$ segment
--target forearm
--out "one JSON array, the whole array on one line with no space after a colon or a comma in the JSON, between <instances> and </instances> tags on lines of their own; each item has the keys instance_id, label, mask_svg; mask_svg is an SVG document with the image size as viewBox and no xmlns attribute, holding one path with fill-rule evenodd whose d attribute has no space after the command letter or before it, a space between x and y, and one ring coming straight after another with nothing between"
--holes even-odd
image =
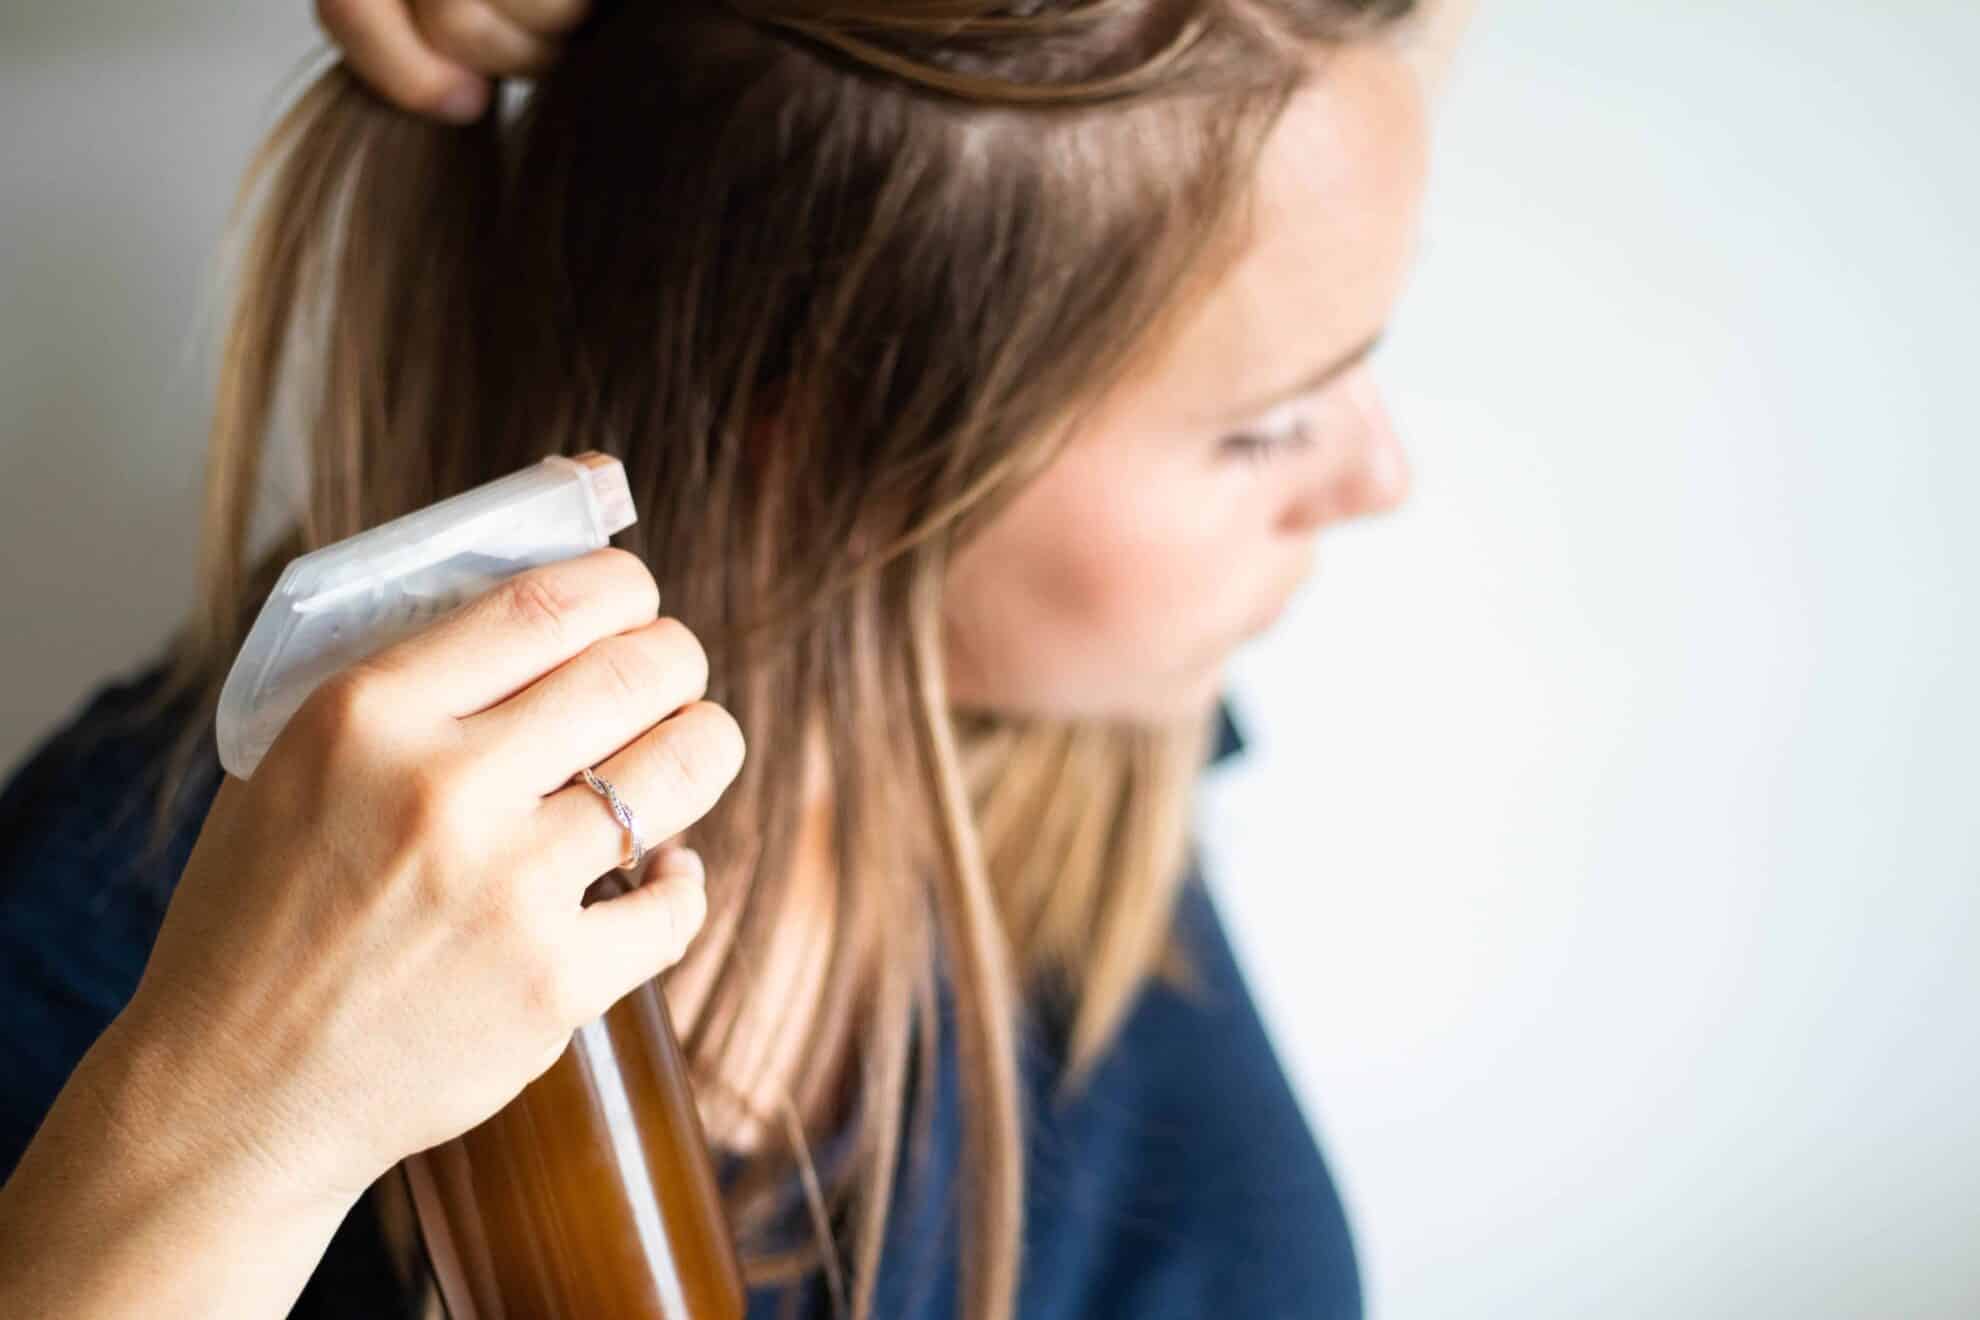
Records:
<instances>
[{"instance_id":1,"label":"forearm","mask_svg":"<svg viewBox=\"0 0 1980 1320\"><path fill-rule=\"evenodd\" d=\"M84 1058L0 1193L0 1315L50 1317L286 1316L354 1199L309 1188L282 1172L237 1131L222 1102L202 1097L161 1049L128 1043L114 1025Z\"/></svg>"}]
</instances>

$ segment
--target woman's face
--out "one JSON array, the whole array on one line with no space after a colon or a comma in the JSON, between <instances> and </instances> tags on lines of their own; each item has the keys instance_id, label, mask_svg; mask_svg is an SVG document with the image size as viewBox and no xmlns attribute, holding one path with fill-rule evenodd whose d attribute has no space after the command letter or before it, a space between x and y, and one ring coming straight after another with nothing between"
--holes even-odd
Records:
<instances>
[{"instance_id":1,"label":"woman's face","mask_svg":"<svg viewBox=\"0 0 1980 1320\"><path fill-rule=\"evenodd\" d=\"M1067 718L1165 719L1206 710L1221 686L1224 661L1238 645L1267 627L1311 568L1318 533L1334 522L1393 508L1408 491L1408 465L1364 360L1398 297L1414 239L1425 166L1427 130L1419 83L1398 54L1373 44L1337 51L1276 125L1259 164L1255 243L1148 366L1115 391L1045 470L957 557L946 596L950 683L956 704Z\"/></svg>"}]
</instances>

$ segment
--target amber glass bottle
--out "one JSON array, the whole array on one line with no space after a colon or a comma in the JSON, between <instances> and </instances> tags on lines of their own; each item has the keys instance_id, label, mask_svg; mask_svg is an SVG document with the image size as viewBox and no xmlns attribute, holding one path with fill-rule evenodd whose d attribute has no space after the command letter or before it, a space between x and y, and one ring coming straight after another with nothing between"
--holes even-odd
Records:
<instances>
[{"instance_id":1,"label":"amber glass bottle","mask_svg":"<svg viewBox=\"0 0 1980 1320\"><path fill-rule=\"evenodd\" d=\"M459 1137L407 1159L404 1169L429 1257L451 1320L741 1320L747 1297L682 1055L657 983L647 983L577 1032L560 1060L489 1120ZM623 891L616 872L593 885L588 901Z\"/></svg>"}]
</instances>

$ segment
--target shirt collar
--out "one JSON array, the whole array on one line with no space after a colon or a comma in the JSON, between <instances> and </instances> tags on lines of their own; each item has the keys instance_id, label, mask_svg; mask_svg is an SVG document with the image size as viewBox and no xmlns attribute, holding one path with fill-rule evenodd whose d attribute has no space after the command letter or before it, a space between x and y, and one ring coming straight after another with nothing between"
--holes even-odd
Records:
<instances>
[{"instance_id":1,"label":"shirt collar","mask_svg":"<svg viewBox=\"0 0 1980 1320\"><path fill-rule=\"evenodd\" d=\"M1216 729L1213 741L1213 748L1206 764L1212 766L1220 765L1242 754L1248 742L1236 722L1230 698L1224 695L1218 699L1216 714Z\"/></svg>"}]
</instances>

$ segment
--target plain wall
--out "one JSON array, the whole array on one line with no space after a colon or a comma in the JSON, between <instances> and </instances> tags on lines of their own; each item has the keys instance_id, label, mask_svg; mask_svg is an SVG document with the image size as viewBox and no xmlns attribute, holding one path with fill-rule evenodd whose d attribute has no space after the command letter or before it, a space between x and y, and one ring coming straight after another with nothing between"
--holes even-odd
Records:
<instances>
[{"instance_id":1,"label":"plain wall","mask_svg":"<svg viewBox=\"0 0 1980 1320\"><path fill-rule=\"evenodd\" d=\"M1379 367L1413 443L1419 487L1403 514L1326 537L1317 579L1232 672L1252 754L1206 786L1202 825L1235 938L1349 1200L1378 1315L1948 1317L1980 1313L1979 826L1979 531L1965 510L1980 489L1980 404L1975 401L1980 12L1968 3L1713 5L1635 0L1577 7L1505 0L1484 13L1446 104L1422 264ZM234 181L312 38L303 4L15 2L0 21L0 752L9 761L94 683L138 664L176 615L191 584L198 469L214 337L213 267Z\"/></svg>"}]
</instances>

